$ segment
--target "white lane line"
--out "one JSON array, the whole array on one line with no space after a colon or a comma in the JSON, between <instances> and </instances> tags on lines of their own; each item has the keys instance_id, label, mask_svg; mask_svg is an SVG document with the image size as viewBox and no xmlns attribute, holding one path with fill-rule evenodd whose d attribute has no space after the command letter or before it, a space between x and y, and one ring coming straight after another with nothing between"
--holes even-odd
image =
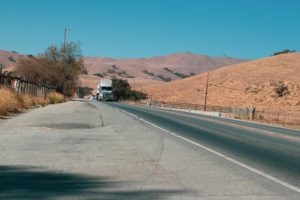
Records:
<instances>
[{"instance_id":1,"label":"white lane line","mask_svg":"<svg viewBox=\"0 0 300 200\"><path fill-rule=\"evenodd\" d=\"M177 134L167 130L154 124L135 115L124 110L117 108L115 108L145 123L150 125L167 133L175 137L185 141L196 146L205 150L218 156L235 164L239 166L257 174L265 178L281 185L285 187L298 193L300 193L300 188L297 187L279 179L268 174L252 167L242 163L234 159L223 154L205 146L195 142L189 139L183 137Z\"/></svg>"}]
</instances>

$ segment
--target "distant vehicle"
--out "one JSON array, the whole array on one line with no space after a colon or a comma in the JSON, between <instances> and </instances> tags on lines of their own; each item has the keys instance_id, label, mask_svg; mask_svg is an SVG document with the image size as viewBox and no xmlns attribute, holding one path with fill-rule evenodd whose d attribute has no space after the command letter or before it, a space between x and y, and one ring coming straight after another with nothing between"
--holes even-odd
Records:
<instances>
[{"instance_id":1,"label":"distant vehicle","mask_svg":"<svg viewBox=\"0 0 300 200\"><path fill-rule=\"evenodd\" d=\"M111 101L113 100L112 85L112 80L108 79L101 79L100 82L97 87L97 92L96 99L102 101L102 100L105 101Z\"/></svg>"}]
</instances>

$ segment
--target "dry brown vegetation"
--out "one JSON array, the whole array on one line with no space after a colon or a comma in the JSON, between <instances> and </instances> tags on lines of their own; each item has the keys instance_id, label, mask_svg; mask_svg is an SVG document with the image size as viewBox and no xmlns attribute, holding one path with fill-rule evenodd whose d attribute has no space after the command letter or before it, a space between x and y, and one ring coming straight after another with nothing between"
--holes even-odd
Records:
<instances>
[{"instance_id":1,"label":"dry brown vegetation","mask_svg":"<svg viewBox=\"0 0 300 200\"><path fill-rule=\"evenodd\" d=\"M54 92L55 93L51 93L47 95L47 97L49 101L50 105L51 104L61 103L65 101L65 98L62 94Z\"/></svg>"},{"instance_id":2,"label":"dry brown vegetation","mask_svg":"<svg viewBox=\"0 0 300 200\"><path fill-rule=\"evenodd\" d=\"M0 116L4 116L10 113L20 112L21 110L26 109L32 108L34 106L44 106L48 104L60 103L65 101L65 99L63 95L59 93L51 93L46 96L46 98L42 97L31 97L26 95L22 95L18 96L17 95L14 91L8 88L1 88L0 86Z\"/></svg>"},{"instance_id":3,"label":"dry brown vegetation","mask_svg":"<svg viewBox=\"0 0 300 200\"><path fill-rule=\"evenodd\" d=\"M234 65L211 71L209 76L208 105L224 106L229 107L255 107L260 110L272 110L296 112L300 111L300 53L289 53ZM149 94L152 99L157 100L173 102L180 102L204 104L205 89L207 73L203 73L192 77L167 83L158 84L144 87L143 91Z\"/></svg>"},{"instance_id":4,"label":"dry brown vegetation","mask_svg":"<svg viewBox=\"0 0 300 200\"><path fill-rule=\"evenodd\" d=\"M17 112L20 108L21 110L22 105L17 96L14 92L9 89L5 88L0 88L0 115L5 115L9 112Z\"/></svg>"}]
</instances>

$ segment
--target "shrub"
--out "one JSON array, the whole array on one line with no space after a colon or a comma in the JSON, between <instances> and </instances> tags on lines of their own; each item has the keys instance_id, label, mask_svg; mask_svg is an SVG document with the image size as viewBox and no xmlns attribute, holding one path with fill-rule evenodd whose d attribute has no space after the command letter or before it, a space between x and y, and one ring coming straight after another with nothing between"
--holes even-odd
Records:
<instances>
[{"instance_id":1,"label":"shrub","mask_svg":"<svg viewBox=\"0 0 300 200\"><path fill-rule=\"evenodd\" d=\"M11 56L7 59L12 62L16 62L16 60Z\"/></svg>"},{"instance_id":2,"label":"shrub","mask_svg":"<svg viewBox=\"0 0 300 200\"><path fill-rule=\"evenodd\" d=\"M130 92L130 96L129 98L130 100L134 100L134 101L147 99L147 94L144 93L139 91L133 90Z\"/></svg>"},{"instance_id":3,"label":"shrub","mask_svg":"<svg viewBox=\"0 0 300 200\"><path fill-rule=\"evenodd\" d=\"M272 57L273 56L280 55L280 54L293 53L297 51L293 50L286 49L284 50L273 53Z\"/></svg>"},{"instance_id":4,"label":"shrub","mask_svg":"<svg viewBox=\"0 0 300 200\"><path fill-rule=\"evenodd\" d=\"M37 105L44 106L48 104L49 104L49 99L48 98L40 97L33 97L34 105Z\"/></svg>"},{"instance_id":5,"label":"shrub","mask_svg":"<svg viewBox=\"0 0 300 200\"><path fill-rule=\"evenodd\" d=\"M87 75L88 73L87 69L84 67L83 69L82 67L81 74L83 74Z\"/></svg>"},{"instance_id":6,"label":"shrub","mask_svg":"<svg viewBox=\"0 0 300 200\"><path fill-rule=\"evenodd\" d=\"M29 58L33 58L31 59L35 58L32 54L28 54L27 57Z\"/></svg>"},{"instance_id":7,"label":"shrub","mask_svg":"<svg viewBox=\"0 0 300 200\"><path fill-rule=\"evenodd\" d=\"M112 74L116 73L117 72L113 69L109 69L108 68L107 73Z\"/></svg>"},{"instance_id":8,"label":"shrub","mask_svg":"<svg viewBox=\"0 0 300 200\"><path fill-rule=\"evenodd\" d=\"M32 97L31 97L27 95L22 95L18 97L18 99L22 106L22 108L28 109L31 108L31 107L36 105Z\"/></svg>"},{"instance_id":9,"label":"shrub","mask_svg":"<svg viewBox=\"0 0 300 200\"><path fill-rule=\"evenodd\" d=\"M166 82L168 82L172 80L172 79L168 77L164 77L164 76L160 74L155 77L157 77Z\"/></svg>"},{"instance_id":10,"label":"shrub","mask_svg":"<svg viewBox=\"0 0 300 200\"><path fill-rule=\"evenodd\" d=\"M116 65L112 65L111 68L116 69L116 70L119 69Z\"/></svg>"},{"instance_id":11,"label":"shrub","mask_svg":"<svg viewBox=\"0 0 300 200\"><path fill-rule=\"evenodd\" d=\"M127 80L119 79L114 78L113 80L112 78L113 90L113 94L114 98L116 101L123 100L138 100L145 99L147 98L147 94L144 93L139 91L131 90L131 88Z\"/></svg>"},{"instance_id":12,"label":"shrub","mask_svg":"<svg viewBox=\"0 0 300 200\"><path fill-rule=\"evenodd\" d=\"M50 104L52 104L61 103L65 101L65 99L64 95L60 94L62 93L52 92L54 93L50 93L47 95L47 99L48 99Z\"/></svg>"},{"instance_id":13,"label":"shrub","mask_svg":"<svg viewBox=\"0 0 300 200\"><path fill-rule=\"evenodd\" d=\"M9 112L15 112L21 109L21 105L19 101L18 100L17 96L12 90L5 88L0 88L0 115L5 115Z\"/></svg>"},{"instance_id":14,"label":"shrub","mask_svg":"<svg viewBox=\"0 0 300 200\"><path fill-rule=\"evenodd\" d=\"M96 73L93 75L100 77L104 78L102 77L104 77L102 73Z\"/></svg>"},{"instance_id":15,"label":"shrub","mask_svg":"<svg viewBox=\"0 0 300 200\"><path fill-rule=\"evenodd\" d=\"M85 87L78 87L78 94L79 98L83 98L84 96L91 95L93 90L93 88Z\"/></svg>"},{"instance_id":16,"label":"shrub","mask_svg":"<svg viewBox=\"0 0 300 200\"><path fill-rule=\"evenodd\" d=\"M170 69L166 67L165 66L164 70L172 73L174 72Z\"/></svg>"},{"instance_id":17,"label":"shrub","mask_svg":"<svg viewBox=\"0 0 300 200\"><path fill-rule=\"evenodd\" d=\"M288 95L289 93L288 86L283 83L284 82L280 82L275 86L274 90L276 94L278 97L282 97Z\"/></svg>"},{"instance_id":18,"label":"shrub","mask_svg":"<svg viewBox=\"0 0 300 200\"><path fill-rule=\"evenodd\" d=\"M149 72L146 70L141 71L146 74L151 76L155 76L154 73L150 72Z\"/></svg>"}]
</instances>

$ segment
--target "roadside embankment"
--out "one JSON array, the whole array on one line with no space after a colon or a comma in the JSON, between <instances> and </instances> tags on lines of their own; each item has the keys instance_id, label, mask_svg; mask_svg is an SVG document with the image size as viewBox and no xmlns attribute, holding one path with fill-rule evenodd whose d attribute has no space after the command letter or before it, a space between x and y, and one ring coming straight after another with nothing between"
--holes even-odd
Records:
<instances>
[{"instance_id":1,"label":"roadside embankment","mask_svg":"<svg viewBox=\"0 0 300 200\"><path fill-rule=\"evenodd\" d=\"M26 95L17 95L15 92L8 88L0 88L0 116L4 116L10 113L14 113L22 111L24 109L28 109L33 107L34 106L44 106L48 104L52 104L64 102L65 98L62 94L54 92L55 93L50 93L44 97L34 97Z\"/></svg>"}]
</instances>

